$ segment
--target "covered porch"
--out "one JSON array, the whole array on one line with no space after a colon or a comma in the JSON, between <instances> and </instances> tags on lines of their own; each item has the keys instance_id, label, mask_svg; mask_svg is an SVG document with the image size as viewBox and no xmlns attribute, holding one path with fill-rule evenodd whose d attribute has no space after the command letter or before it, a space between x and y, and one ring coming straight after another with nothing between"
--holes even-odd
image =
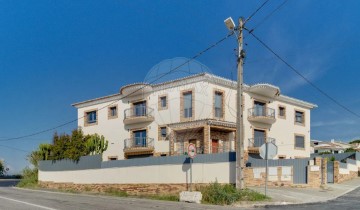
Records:
<instances>
[{"instance_id":1,"label":"covered porch","mask_svg":"<svg viewBox=\"0 0 360 210\"><path fill-rule=\"evenodd\" d=\"M188 144L192 144L196 145L198 155L199 154L207 154L227 152L235 150L235 146L234 142L236 130L234 123L215 120L197 120L195 121L183 122L169 125L171 130L170 137L170 155L183 155L187 153Z\"/></svg>"}]
</instances>

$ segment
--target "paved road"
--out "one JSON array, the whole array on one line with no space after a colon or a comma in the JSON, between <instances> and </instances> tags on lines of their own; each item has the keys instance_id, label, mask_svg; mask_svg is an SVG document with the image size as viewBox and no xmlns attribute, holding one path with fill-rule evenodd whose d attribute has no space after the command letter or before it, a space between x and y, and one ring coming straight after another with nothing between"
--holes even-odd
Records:
<instances>
[{"instance_id":1,"label":"paved road","mask_svg":"<svg viewBox=\"0 0 360 210\"><path fill-rule=\"evenodd\" d=\"M239 209L241 208L193 204L174 202L170 202L130 198L123 198L103 196L97 196L73 194L62 193L42 191L36 191L13 188L12 186L16 184L16 181L0 180L0 210L65 210L69 209L74 210L106 210L134 210L151 209L162 210L169 209L173 210L194 209L207 209L211 210L216 209ZM326 210L337 209L345 210L350 209L360 209L360 188L359 188L343 196L331 201L324 203L287 206L274 206L266 207L266 209L300 209L322 209Z\"/></svg>"},{"instance_id":2,"label":"paved road","mask_svg":"<svg viewBox=\"0 0 360 210\"><path fill-rule=\"evenodd\" d=\"M283 209L302 210L306 209L308 210L312 209L321 210L349 210L360 209L360 188L358 188L353 191L346 194L345 195L333 200L324 203L306 204L299 205L283 206L272 206L265 209L277 209L281 210Z\"/></svg>"},{"instance_id":3,"label":"paved road","mask_svg":"<svg viewBox=\"0 0 360 210\"><path fill-rule=\"evenodd\" d=\"M216 209L239 209L237 208L233 208L216 206L192 204L187 203L173 202L159 201L143 199L123 198L104 196L97 196L73 194L49 192L42 191L44 192L19 189L13 188L14 181L0 181L0 210L116 210L142 210L149 209L164 210L203 209L215 210Z\"/></svg>"}]
</instances>

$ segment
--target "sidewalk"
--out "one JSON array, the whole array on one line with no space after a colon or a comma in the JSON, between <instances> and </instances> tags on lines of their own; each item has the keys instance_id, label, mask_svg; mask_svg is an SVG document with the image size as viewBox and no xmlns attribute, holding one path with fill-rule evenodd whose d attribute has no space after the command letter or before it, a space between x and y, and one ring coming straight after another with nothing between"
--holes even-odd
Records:
<instances>
[{"instance_id":1,"label":"sidewalk","mask_svg":"<svg viewBox=\"0 0 360 210\"><path fill-rule=\"evenodd\" d=\"M347 181L339 184L328 184L324 189L318 188L315 189L311 188L282 187L268 187L267 196L271 197L272 201L262 205L275 205L298 204L312 203L321 202L325 202L334 199L343 195L359 187L360 187L360 179L359 177L352 180ZM255 190L259 192L264 193L264 187L250 187L250 189Z\"/></svg>"}]
</instances>

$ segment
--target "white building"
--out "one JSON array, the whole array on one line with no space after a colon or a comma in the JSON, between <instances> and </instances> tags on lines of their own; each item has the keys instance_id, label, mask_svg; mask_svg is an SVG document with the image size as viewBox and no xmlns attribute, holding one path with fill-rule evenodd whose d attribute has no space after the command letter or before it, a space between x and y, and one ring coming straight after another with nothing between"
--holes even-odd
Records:
<instances>
[{"instance_id":1,"label":"white building","mask_svg":"<svg viewBox=\"0 0 360 210\"><path fill-rule=\"evenodd\" d=\"M103 160L109 160L153 156L162 156L183 154L186 147L190 142L196 144L199 153L213 153L234 150L235 144L236 100L236 82L221 77L206 73L202 73L180 79L152 85L144 84L133 84L122 87L119 93L73 104L78 110L78 126L82 128L85 134L97 133L104 136L109 142L108 150L103 154ZM310 110L316 107L316 105L280 94L280 88L267 84L258 84L251 86L244 85L244 139L245 151L252 153L258 153L259 146L266 141L273 141L278 147L278 158L301 158L310 156Z\"/></svg>"},{"instance_id":2,"label":"white building","mask_svg":"<svg viewBox=\"0 0 360 210\"><path fill-rule=\"evenodd\" d=\"M340 141L335 141L333 138L331 141L327 141L311 140L311 153L332 153L330 154L344 153L347 149L352 148L352 145L348 143Z\"/></svg>"}]
</instances>

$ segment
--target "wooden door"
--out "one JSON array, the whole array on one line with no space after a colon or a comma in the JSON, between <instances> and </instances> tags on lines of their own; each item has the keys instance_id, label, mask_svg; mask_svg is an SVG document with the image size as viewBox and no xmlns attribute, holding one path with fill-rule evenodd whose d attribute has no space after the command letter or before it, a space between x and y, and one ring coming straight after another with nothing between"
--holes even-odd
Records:
<instances>
[{"instance_id":1,"label":"wooden door","mask_svg":"<svg viewBox=\"0 0 360 210\"><path fill-rule=\"evenodd\" d=\"M213 139L212 142L212 153L218 153L219 144L219 140L217 140Z\"/></svg>"}]
</instances>

